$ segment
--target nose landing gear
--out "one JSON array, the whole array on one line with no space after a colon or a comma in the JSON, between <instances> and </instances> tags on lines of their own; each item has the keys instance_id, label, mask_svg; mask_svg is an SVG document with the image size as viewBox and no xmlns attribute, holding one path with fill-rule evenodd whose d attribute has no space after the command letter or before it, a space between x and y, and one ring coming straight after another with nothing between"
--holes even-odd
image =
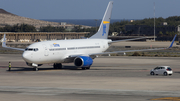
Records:
<instances>
[{"instance_id":1,"label":"nose landing gear","mask_svg":"<svg viewBox=\"0 0 180 101\"><path fill-rule=\"evenodd\" d=\"M34 71L38 71L38 67L34 67L33 69Z\"/></svg>"},{"instance_id":2,"label":"nose landing gear","mask_svg":"<svg viewBox=\"0 0 180 101\"><path fill-rule=\"evenodd\" d=\"M34 71L38 71L38 64L32 63L33 68L34 66Z\"/></svg>"}]
</instances>

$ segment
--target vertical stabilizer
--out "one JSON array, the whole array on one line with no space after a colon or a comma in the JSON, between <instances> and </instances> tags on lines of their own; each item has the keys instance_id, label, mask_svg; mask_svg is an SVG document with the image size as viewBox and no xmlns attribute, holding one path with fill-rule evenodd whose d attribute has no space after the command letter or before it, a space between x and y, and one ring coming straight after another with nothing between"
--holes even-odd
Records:
<instances>
[{"instance_id":1,"label":"vertical stabilizer","mask_svg":"<svg viewBox=\"0 0 180 101\"><path fill-rule=\"evenodd\" d=\"M93 38L96 39L94 38L98 39L96 38L101 39L107 39L109 30L111 15L113 3L113 1L110 1L108 5L105 13L99 28L97 33L95 34L91 37L89 38Z\"/></svg>"}]
</instances>

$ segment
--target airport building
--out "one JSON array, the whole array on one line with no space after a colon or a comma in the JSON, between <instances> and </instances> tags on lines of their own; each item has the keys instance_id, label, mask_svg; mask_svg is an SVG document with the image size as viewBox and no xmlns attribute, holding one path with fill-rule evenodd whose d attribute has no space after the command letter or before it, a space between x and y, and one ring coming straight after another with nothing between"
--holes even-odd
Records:
<instances>
[{"instance_id":1,"label":"airport building","mask_svg":"<svg viewBox=\"0 0 180 101\"><path fill-rule=\"evenodd\" d=\"M7 38L6 40L10 42L32 42L39 41L54 40L72 39L80 39L84 37L86 37L84 36L90 32L1 32L0 35L0 39L2 39L4 34L6 34L6 38Z\"/></svg>"}]
</instances>

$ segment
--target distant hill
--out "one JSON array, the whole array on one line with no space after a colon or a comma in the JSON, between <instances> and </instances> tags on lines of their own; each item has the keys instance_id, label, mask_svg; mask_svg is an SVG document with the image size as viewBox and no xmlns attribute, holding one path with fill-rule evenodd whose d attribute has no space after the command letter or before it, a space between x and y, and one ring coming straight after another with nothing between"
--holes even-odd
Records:
<instances>
[{"instance_id":1,"label":"distant hill","mask_svg":"<svg viewBox=\"0 0 180 101\"><path fill-rule=\"evenodd\" d=\"M45 21L33 19L19 16L16 15L6 11L4 9L0 9L0 27L5 27L3 26L7 25L24 24L22 23L31 25L36 26L34 27L39 28L43 26L47 26L49 25L57 27L62 25L59 24L61 23L53 22Z\"/></svg>"},{"instance_id":2,"label":"distant hill","mask_svg":"<svg viewBox=\"0 0 180 101\"><path fill-rule=\"evenodd\" d=\"M0 8L0 13L2 14L6 14L15 15L13 14L8 12L3 9Z\"/></svg>"}]
</instances>

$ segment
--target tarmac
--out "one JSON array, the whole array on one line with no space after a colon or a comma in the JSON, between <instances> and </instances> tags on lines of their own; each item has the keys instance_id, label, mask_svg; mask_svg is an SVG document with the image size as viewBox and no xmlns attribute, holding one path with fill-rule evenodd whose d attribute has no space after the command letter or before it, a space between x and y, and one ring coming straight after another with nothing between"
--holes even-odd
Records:
<instances>
[{"instance_id":1,"label":"tarmac","mask_svg":"<svg viewBox=\"0 0 180 101\"><path fill-rule=\"evenodd\" d=\"M0 54L0 95L1 101L126 101L138 101L161 100L171 101L174 100L180 100L180 65L179 63L180 57L137 57L117 56L113 57L103 56L96 58L90 70L84 70L74 67L73 63L67 64L63 64L63 69L53 69L53 64L46 64L40 67L39 66L39 71L33 71L32 67L27 66L23 60L20 54ZM152 69L160 65L170 65L174 72L172 76L168 76L158 75L152 76L149 74L151 69ZM12 65L12 70L8 72L8 62L10 61Z\"/></svg>"}]
</instances>

